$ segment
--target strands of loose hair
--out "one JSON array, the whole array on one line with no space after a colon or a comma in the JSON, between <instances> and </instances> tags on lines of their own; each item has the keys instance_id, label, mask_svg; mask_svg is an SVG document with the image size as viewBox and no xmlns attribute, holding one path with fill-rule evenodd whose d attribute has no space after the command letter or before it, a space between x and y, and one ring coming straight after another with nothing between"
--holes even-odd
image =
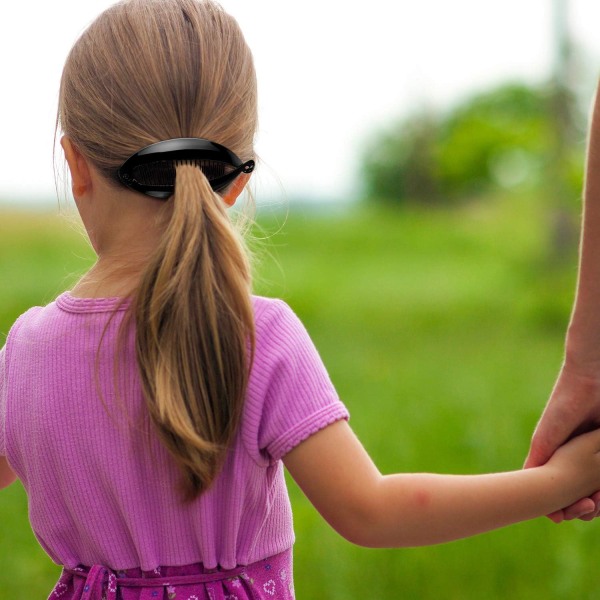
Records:
<instances>
[{"instance_id":1,"label":"strands of loose hair","mask_svg":"<svg viewBox=\"0 0 600 600\"><path fill-rule=\"evenodd\" d=\"M171 216L153 255L149 257L139 285L129 296L130 303L122 322L117 347L126 339L126 328L135 324L136 359L148 412L161 440L181 469L183 498L191 500L210 487L220 468L239 425L254 345L254 327L251 297L251 268L244 241L231 223L221 198L213 192L203 173L194 166L176 166L175 194L166 203ZM211 0L124 0L105 11L82 35L68 55L61 82L57 125L108 180L122 162L141 148L155 142L176 137L203 137L228 147L244 161L254 157L253 141L257 126L256 78L251 54L236 21Z\"/></svg>"}]
</instances>

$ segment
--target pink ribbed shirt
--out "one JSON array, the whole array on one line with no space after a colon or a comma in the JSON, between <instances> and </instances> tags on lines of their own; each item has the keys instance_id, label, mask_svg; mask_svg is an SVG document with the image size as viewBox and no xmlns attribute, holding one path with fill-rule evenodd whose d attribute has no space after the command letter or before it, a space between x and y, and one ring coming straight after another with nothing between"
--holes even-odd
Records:
<instances>
[{"instance_id":1,"label":"pink ribbed shirt","mask_svg":"<svg viewBox=\"0 0 600 600\"><path fill-rule=\"evenodd\" d=\"M303 325L283 301L254 297L257 342L241 426L223 469L210 490L190 505L182 505L177 494L178 470L149 425L136 368L132 334L119 362L119 401L114 394L113 351L123 308L109 324L98 357L99 379L95 379L95 361L103 331L118 303L118 299L81 299L66 293L45 307L33 307L16 321L0 354L0 450L23 483L28 495L30 520L35 536L55 563L68 566L103 564L113 569L141 568L149 571L161 565L177 566L202 562L206 568L230 568L251 563L290 549L294 540L291 509L280 458L316 431L348 416Z\"/></svg>"}]
</instances>

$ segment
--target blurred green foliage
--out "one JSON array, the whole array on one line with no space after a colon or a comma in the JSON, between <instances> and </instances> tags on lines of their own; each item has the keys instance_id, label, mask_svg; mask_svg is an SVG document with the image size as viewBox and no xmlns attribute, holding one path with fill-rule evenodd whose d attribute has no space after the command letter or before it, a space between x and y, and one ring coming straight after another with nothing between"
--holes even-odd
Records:
<instances>
[{"instance_id":1,"label":"blurred green foliage","mask_svg":"<svg viewBox=\"0 0 600 600\"><path fill-rule=\"evenodd\" d=\"M448 112L438 114L432 110L422 109L373 135L362 158L363 176L367 197L397 204L412 202L431 204L455 204L476 196L504 189L528 189L554 196L558 186L568 202L580 198L583 176L583 162L584 118L575 108L575 101L567 92L549 84L534 86L521 83L510 83L470 97Z\"/></svg>"}]
</instances>

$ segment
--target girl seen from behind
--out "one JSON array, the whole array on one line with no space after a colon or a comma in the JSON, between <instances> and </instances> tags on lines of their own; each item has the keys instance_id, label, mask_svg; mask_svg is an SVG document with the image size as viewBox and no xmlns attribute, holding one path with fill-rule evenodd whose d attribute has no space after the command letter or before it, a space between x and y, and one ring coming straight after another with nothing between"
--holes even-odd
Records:
<instances>
[{"instance_id":1,"label":"girl seen from behind","mask_svg":"<svg viewBox=\"0 0 600 600\"><path fill-rule=\"evenodd\" d=\"M76 205L99 260L74 287L46 306L32 308L16 321L0 354L0 486L20 478L29 496L31 527L51 559L65 568L49 598L129 600L145 598L200 599L293 598L292 516L283 473L284 464L325 519L346 539L365 546L388 547L431 544L463 537L556 511L600 490L600 432L579 437L560 449L546 465L525 471L475 476L413 474L381 475L348 425L348 416L304 327L284 302L252 295L250 261L227 212L250 179L255 159L253 143L257 127L256 78L251 54L235 20L210 0L124 0L102 13L77 41L66 62L61 83L58 119Z\"/></svg>"}]
</instances>

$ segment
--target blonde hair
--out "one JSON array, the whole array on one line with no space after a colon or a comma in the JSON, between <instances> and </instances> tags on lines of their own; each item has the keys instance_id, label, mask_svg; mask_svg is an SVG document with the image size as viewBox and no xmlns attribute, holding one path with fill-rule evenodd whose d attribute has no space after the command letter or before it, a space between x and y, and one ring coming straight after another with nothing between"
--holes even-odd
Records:
<instances>
[{"instance_id":1,"label":"blonde hair","mask_svg":"<svg viewBox=\"0 0 600 600\"><path fill-rule=\"evenodd\" d=\"M251 297L251 270L244 243L228 217L222 198L214 193L200 168L183 165L176 167L176 180L170 219L153 255L149 258L138 288L132 292L127 322L135 321L137 362L148 410L159 436L181 469L184 498L192 500L209 487L218 473L240 421L254 343L254 327ZM244 161L254 158L253 141L257 126L256 81L252 55L235 20L211 0L123 0L102 13L76 42L66 61L61 82L57 125L104 176L110 179L129 156L153 142L179 137L202 137L226 146Z\"/></svg>"}]
</instances>

